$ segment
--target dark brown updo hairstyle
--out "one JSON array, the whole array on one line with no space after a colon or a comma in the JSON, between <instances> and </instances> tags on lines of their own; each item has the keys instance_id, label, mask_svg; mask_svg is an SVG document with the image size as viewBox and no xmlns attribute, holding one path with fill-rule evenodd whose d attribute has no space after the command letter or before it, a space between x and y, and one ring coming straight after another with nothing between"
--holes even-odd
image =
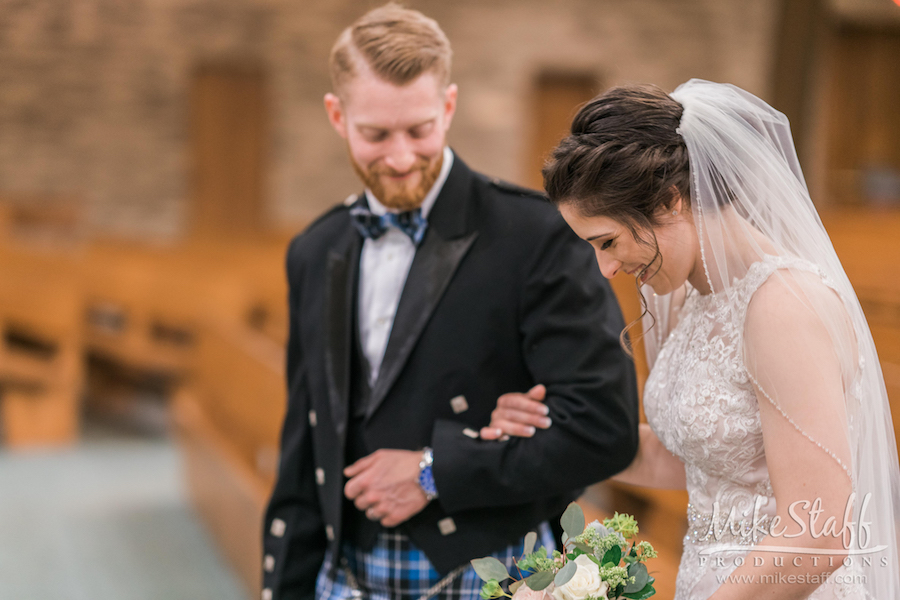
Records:
<instances>
[{"instance_id":1,"label":"dark brown updo hairstyle","mask_svg":"<svg viewBox=\"0 0 900 600\"><path fill-rule=\"evenodd\" d=\"M584 105L574 118L570 133L552 152L543 170L545 189L551 201L556 205L567 204L586 217L604 216L611 218L627 227L637 242L654 248L656 253L652 262L645 268L659 270L662 260L652 229L659 225L658 216L680 196L685 199L683 209L690 210L690 172L687 149L683 139L677 132L683 110L681 105L658 87L650 85L628 85L610 89ZM628 353L633 354L626 334L641 318L627 325L619 339ZM635 278L644 313L648 313L646 301Z\"/></svg>"}]
</instances>

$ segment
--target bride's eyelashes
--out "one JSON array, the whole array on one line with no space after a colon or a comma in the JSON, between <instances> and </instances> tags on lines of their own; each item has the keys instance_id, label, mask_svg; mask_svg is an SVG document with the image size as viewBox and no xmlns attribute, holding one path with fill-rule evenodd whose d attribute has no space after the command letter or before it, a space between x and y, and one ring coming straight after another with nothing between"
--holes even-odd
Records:
<instances>
[{"instance_id":1,"label":"bride's eyelashes","mask_svg":"<svg viewBox=\"0 0 900 600\"><path fill-rule=\"evenodd\" d=\"M611 238L611 239L604 242L601 246L601 250L605 250L611 247L613 243L615 240L615 238Z\"/></svg>"}]
</instances>

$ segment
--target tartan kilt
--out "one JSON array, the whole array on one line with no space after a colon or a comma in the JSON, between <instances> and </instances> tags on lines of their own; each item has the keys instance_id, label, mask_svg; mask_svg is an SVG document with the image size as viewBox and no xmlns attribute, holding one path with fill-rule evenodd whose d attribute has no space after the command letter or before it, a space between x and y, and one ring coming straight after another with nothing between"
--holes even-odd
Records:
<instances>
[{"instance_id":1,"label":"tartan kilt","mask_svg":"<svg viewBox=\"0 0 900 600\"><path fill-rule=\"evenodd\" d=\"M415 546L406 535L395 531L381 531L371 551L362 551L345 542L341 549L362 593L354 596L354 588L349 585L345 570L339 567L332 572L333 557L328 551L316 581L316 600L345 600L356 597L365 600L417 600L442 579L422 551ZM450 584L432 598L436 600L480 600L480 591L483 583L470 565L456 576ZM522 556L524 548L524 539L492 555L512 569L514 560ZM545 546L549 551L556 548L549 523L545 522L537 527L538 541L535 547ZM519 578L518 572L513 571L514 575Z\"/></svg>"}]
</instances>

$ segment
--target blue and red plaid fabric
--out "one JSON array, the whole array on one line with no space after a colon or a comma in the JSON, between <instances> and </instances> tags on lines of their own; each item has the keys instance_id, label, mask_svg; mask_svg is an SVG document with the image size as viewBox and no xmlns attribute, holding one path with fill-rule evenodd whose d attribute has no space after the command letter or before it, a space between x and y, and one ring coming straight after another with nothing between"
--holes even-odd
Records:
<instances>
[{"instance_id":1,"label":"blue and red plaid fabric","mask_svg":"<svg viewBox=\"0 0 900 600\"><path fill-rule=\"evenodd\" d=\"M393 531L380 532L373 549L367 553L344 543L343 550L349 567L355 576L364 600L416 600L442 579L422 551L415 546L406 535ZM348 584L344 569L338 567L333 578L329 577L332 561L332 555L328 552L317 579L316 600L346 600L352 597L353 588ZM441 592L432 598L438 600L480 600L480 590L483 583L470 565L466 570ZM513 560L522 557L524 547L524 539L492 555L509 567L513 568ZM539 526L537 547L543 545L551 550L556 548L549 524L545 522Z\"/></svg>"}]
</instances>

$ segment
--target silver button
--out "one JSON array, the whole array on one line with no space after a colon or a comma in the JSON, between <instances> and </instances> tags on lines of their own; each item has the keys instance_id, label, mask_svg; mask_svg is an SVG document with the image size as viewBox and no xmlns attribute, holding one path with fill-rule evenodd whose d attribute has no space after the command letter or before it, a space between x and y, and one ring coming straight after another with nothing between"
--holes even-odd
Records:
<instances>
[{"instance_id":1,"label":"silver button","mask_svg":"<svg viewBox=\"0 0 900 600\"><path fill-rule=\"evenodd\" d=\"M335 537L334 530L332 525L326 525L325 530L326 528L326 536L329 541L333 541Z\"/></svg>"},{"instance_id":2,"label":"silver button","mask_svg":"<svg viewBox=\"0 0 900 600\"><path fill-rule=\"evenodd\" d=\"M451 408L455 414L459 414L468 410L469 406L464 396L460 395L455 397L450 400Z\"/></svg>"},{"instance_id":3,"label":"silver button","mask_svg":"<svg viewBox=\"0 0 900 600\"><path fill-rule=\"evenodd\" d=\"M325 481L325 473L323 469L318 467L315 471L315 473L316 481L318 485L324 485Z\"/></svg>"},{"instance_id":4,"label":"silver button","mask_svg":"<svg viewBox=\"0 0 900 600\"><path fill-rule=\"evenodd\" d=\"M261 596L261 600L272 600L273 596L273 593L271 589L267 588L266 588L262 590Z\"/></svg>"},{"instance_id":5,"label":"silver button","mask_svg":"<svg viewBox=\"0 0 900 600\"><path fill-rule=\"evenodd\" d=\"M276 518L272 521L270 529L271 534L276 537L283 537L286 530L286 523L281 519Z\"/></svg>"},{"instance_id":6,"label":"silver button","mask_svg":"<svg viewBox=\"0 0 900 600\"><path fill-rule=\"evenodd\" d=\"M473 439L478 439L480 436L479 432L474 430L470 428L466 428L462 430L463 434Z\"/></svg>"},{"instance_id":7,"label":"silver button","mask_svg":"<svg viewBox=\"0 0 900 600\"><path fill-rule=\"evenodd\" d=\"M309 413L308 418L309 416L309 422L311 427L316 427L317 425L317 415L315 410L310 410Z\"/></svg>"},{"instance_id":8,"label":"silver button","mask_svg":"<svg viewBox=\"0 0 900 600\"><path fill-rule=\"evenodd\" d=\"M438 522L438 526L441 533L445 536L454 533L457 529L454 520L450 517L448 517L439 521Z\"/></svg>"},{"instance_id":9,"label":"silver button","mask_svg":"<svg viewBox=\"0 0 900 600\"><path fill-rule=\"evenodd\" d=\"M274 556L270 555L266 555L264 558L264 570L269 573L273 572L275 567L275 560Z\"/></svg>"}]
</instances>

